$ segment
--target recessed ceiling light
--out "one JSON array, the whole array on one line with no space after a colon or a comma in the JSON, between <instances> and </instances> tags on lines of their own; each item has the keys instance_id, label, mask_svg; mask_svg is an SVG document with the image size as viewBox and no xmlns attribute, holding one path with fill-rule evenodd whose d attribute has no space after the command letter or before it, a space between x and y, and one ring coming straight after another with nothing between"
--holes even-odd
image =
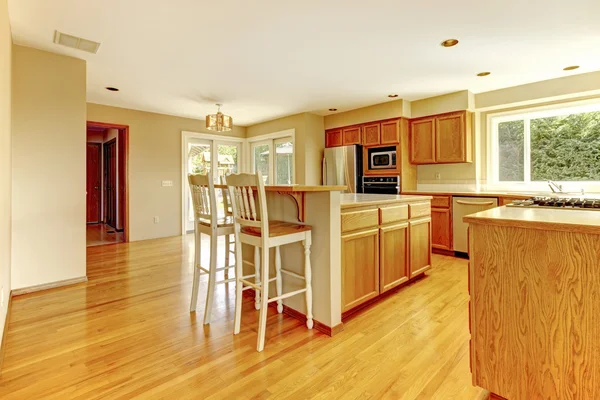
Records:
<instances>
[{"instance_id":1,"label":"recessed ceiling light","mask_svg":"<svg viewBox=\"0 0 600 400\"><path fill-rule=\"evenodd\" d=\"M481 72L477 74L477 76L482 77L483 77L487 76L491 74L491 72Z\"/></svg>"},{"instance_id":2,"label":"recessed ceiling light","mask_svg":"<svg viewBox=\"0 0 600 400\"><path fill-rule=\"evenodd\" d=\"M337 111L337 108L330 108L329 111L333 112Z\"/></svg>"},{"instance_id":3,"label":"recessed ceiling light","mask_svg":"<svg viewBox=\"0 0 600 400\"><path fill-rule=\"evenodd\" d=\"M579 68L579 66L575 65L573 66L569 66L564 68L563 70L568 71L574 70Z\"/></svg>"},{"instance_id":4,"label":"recessed ceiling light","mask_svg":"<svg viewBox=\"0 0 600 400\"><path fill-rule=\"evenodd\" d=\"M456 39L448 39L441 42L441 46L446 47L452 47L458 44L460 42Z\"/></svg>"},{"instance_id":5,"label":"recessed ceiling light","mask_svg":"<svg viewBox=\"0 0 600 400\"><path fill-rule=\"evenodd\" d=\"M388 97L391 98L397 98L398 96L398 94L389 94Z\"/></svg>"},{"instance_id":6,"label":"recessed ceiling light","mask_svg":"<svg viewBox=\"0 0 600 400\"><path fill-rule=\"evenodd\" d=\"M106 87L106 90L115 92L119 91L119 89L114 87Z\"/></svg>"}]
</instances>

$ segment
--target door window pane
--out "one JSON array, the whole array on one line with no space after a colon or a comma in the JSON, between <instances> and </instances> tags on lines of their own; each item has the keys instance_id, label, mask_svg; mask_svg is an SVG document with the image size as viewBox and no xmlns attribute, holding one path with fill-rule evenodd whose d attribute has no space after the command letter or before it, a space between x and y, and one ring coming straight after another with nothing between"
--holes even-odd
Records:
<instances>
[{"instance_id":1,"label":"door window pane","mask_svg":"<svg viewBox=\"0 0 600 400\"><path fill-rule=\"evenodd\" d=\"M498 123L498 142L499 156L498 162L499 181L524 181L524 120L510 121Z\"/></svg>"},{"instance_id":2,"label":"door window pane","mask_svg":"<svg viewBox=\"0 0 600 400\"><path fill-rule=\"evenodd\" d=\"M531 151L531 181L537 181L555 180L560 181L600 181L600 112L588 112L561 116L532 119L530 123Z\"/></svg>"},{"instance_id":3,"label":"door window pane","mask_svg":"<svg viewBox=\"0 0 600 400\"><path fill-rule=\"evenodd\" d=\"M211 168L210 158L211 150L211 144L202 144L190 143L188 147L188 174L210 174ZM187 211L188 221L192 222L194 219L192 203L191 193L188 189L188 209Z\"/></svg>"},{"instance_id":4,"label":"door window pane","mask_svg":"<svg viewBox=\"0 0 600 400\"><path fill-rule=\"evenodd\" d=\"M238 154L239 150L238 145L219 144L217 145L218 159L218 177L217 182L221 182L221 177L229 175L229 174L238 173Z\"/></svg>"},{"instance_id":5,"label":"door window pane","mask_svg":"<svg viewBox=\"0 0 600 400\"><path fill-rule=\"evenodd\" d=\"M275 173L276 179L275 184L292 184L293 170L293 159L294 155L292 142L288 140L280 141L275 143Z\"/></svg>"},{"instance_id":6,"label":"door window pane","mask_svg":"<svg viewBox=\"0 0 600 400\"><path fill-rule=\"evenodd\" d=\"M269 180L269 159L270 153L268 144L264 144L260 145L254 145L254 164L255 172L261 172L265 184L268 184Z\"/></svg>"}]
</instances>

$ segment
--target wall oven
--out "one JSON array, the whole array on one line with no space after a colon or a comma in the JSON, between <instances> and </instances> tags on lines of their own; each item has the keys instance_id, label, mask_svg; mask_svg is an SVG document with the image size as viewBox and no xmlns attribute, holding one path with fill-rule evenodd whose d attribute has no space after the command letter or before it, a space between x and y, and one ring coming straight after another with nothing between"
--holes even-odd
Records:
<instances>
[{"instance_id":1,"label":"wall oven","mask_svg":"<svg viewBox=\"0 0 600 400\"><path fill-rule=\"evenodd\" d=\"M384 147L367 148L368 156L368 169L373 171L386 170L395 170L396 168L397 157L396 156L396 146L388 146Z\"/></svg>"},{"instance_id":2,"label":"wall oven","mask_svg":"<svg viewBox=\"0 0 600 400\"><path fill-rule=\"evenodd\" d=\"M388 194L395 195L400 194L400 177L396 175L397 176L363 176L363 185L364 193L371 194Z\"/></svg>"}]
</instances>

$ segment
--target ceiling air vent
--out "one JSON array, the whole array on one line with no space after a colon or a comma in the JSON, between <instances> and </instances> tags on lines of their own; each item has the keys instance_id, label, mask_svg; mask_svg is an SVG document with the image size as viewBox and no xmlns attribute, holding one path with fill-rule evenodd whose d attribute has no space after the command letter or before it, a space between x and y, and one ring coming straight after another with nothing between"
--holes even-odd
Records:
<instances>
[{"instance_id":1,"label":"ceiling air vent","mask_svg":"<svg viewBox=\"0 0 600 400\"><path fill-rule=\"evenodd\" d=\"M100 46L100 43L67 34L55 30L54 43L60 44L68 47L76 49L81 50L94 54L96 54Z\"/></svg>"}]
</instances>

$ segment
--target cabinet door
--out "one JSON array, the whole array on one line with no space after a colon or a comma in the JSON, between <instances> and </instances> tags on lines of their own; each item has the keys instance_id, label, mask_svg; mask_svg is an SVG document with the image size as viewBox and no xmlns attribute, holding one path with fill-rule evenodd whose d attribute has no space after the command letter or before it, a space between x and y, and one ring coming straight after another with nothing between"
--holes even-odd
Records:
<instances>
[{"instance_id":1,"label":"cabinet door","mask_svg":"<svg viewBox=\"0 0 600 400\"><path fill-rule=\"evenodd\" d=\"M435 119L433 118L427 118L410 121L410 131L411 147L410 152L411 158L411 162L415 164L430 164L435 163Z\"/></svg>"},{"instance_id":2,"label":"cabinet door","mask_svg":"<svg viewBox=\"0 0 600 400\"><path fill-rule=\"evenodd\" d=\"M409 241L408 232L408 222L387 227L380 228L380 292L383 293L409 280L409 253L408 245Z\"/></svg>"},{"instance_id":3,"label":"cabinet door","mask_svg":"<svg viewBox=\"0 0 600 400\"><path fill-rule=\"evenodd\" d=\"M451 210L448 208L431 208L432 242L432 247L445 250L452 250L452 231Z\"/></svg>"},{"instance_id":4,"label":"cabinet door","mask_svg":"<svg viewBox=\"0 0 600 400\"><path fill-rule=\"evenodd\" d=\"M436 128L435 126L436 140L436 163L446 163L467 162L466 129L465 118L466 112L459 112L435 117Z\"/></svg>"},{"instance_id":5,"label":"cabinet door","mask_svg":"<svg viewBox=\"0 0 600 400\"><path fill-rule=\"evenodd\" d=\"M380 126L379 122L374 124L367 124L363 126L363 145L365 146L380 145Z\"/></svg>"},{"instance_id":6,"label":"cabinet door","mask_svg":"<svg viewBox=\"0 0 600 400\"><path fill-rule=\"evenodd\" d=\"M397 120L395 121L381 122L381 137L380 144L398 144L400 141L400 136L399 121Z\"/></svg>"},{"instance_id":7,"label":"cabinet door","mask_svg":"<svg viewBox=\"0 0 600 400\"><path fill-rule=\"evenodd\" d=\"M410 279L428 270L431 266L431 218L424 218L409 222L410 264Z\"/></svg>"},{"instance_id":8,"label":"cabinet door","mask_svg":"<svg viewBox=\"0 0 600 400\"><path fill-rule=\"evenodd\" d=\"M342 135L342 129L334 129L326 131L325 136L326 134L326 147L332 147L341 146L343 142Z\"/></svg>"},{"instance_id":9,"label":"cabinet door","mask_svg":"<svg viewBox=\"0 0 600 400\"><path fill-rule=\"evenodd\" d=\"M361 144L361 132L360 127L351 127L347 128L344 128L342 133L343 137L343 145L346 146L346 145Z\"/></svg>"},{"instance_id":10,"label":"cabinet door","mask_svg":"<svg viewBox=\"0 0 600 400\"><path fill-rule=\"evenodd\" d=\"M343 313L379 295L379 229L371 229L352 234L342 235L341 239L342 267L342 303Z\"/></svg>"}]
</instances>

